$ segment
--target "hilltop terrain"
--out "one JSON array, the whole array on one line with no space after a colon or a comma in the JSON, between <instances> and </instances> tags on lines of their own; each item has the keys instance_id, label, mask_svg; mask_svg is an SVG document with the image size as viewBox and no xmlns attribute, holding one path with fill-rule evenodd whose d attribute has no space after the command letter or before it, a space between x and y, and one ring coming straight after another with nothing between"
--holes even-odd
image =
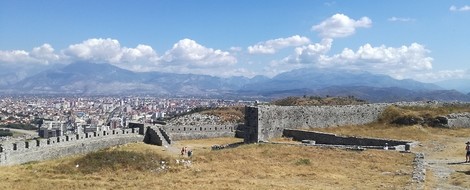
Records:
<instances>
[{"instance_id":1,"label":"hilltop terrain","mask_svg":"<svg viewBox=\"0 0 470 190\"><path fill-rule=\"evenodd\" d=\"M358 99L352 96L346 97L328 97L324 98L317 96L312 96L308 97L304 96L305 97L289 97L281 99L275 100L270 104L281 106L309 106L330 105L352 105L363 104L367 103L366 101Z\"/></svg>"},{"instance_id":2,"label":"hilltop terrain","mask_svg":"<svg viewBox=\"0 0 470 190\"><path fill-rule=\"evenodd\" d=\"M28 163L17 166L0 167L0 189L53 189L57 187L72 189L138 189L152 187L171 189L186 187L193 189L333 189L340 188L351 189L414 189L411 180L414 154L378 150L352 151L343 149L297 146L286 144L299 144L288 139L280 139L286 145L260 144L243 145L236 148L211 151L210 146L217 144L237 143L243 140L234 138L210 139L178 141L168 148L137 143L111 148L93 153L68 157L63 159ZM391 107L385 111L378 122L363 126L351 126L315 129L315 130L350 136L360 136L417 141L421 142L411 151L425 153L427 165L425 188L461 189L470 188L469 178L470 164L463 163L464 157L464 144L469 138L470 129L458 128L454 129L438 128L418 124L406 126L392 123L396 118L411 116L420 117L459 112L468 112L470 108L450 106L441 108ZM205 117L221 122L221 115L233 114L236 119L241 112L234 112L240 108L221 108L197 113L198 117L192 115L182 116L189 118ZM195 152L194 157L181 156L178 150L186 146Z\"/></svg>"}]
</instances>

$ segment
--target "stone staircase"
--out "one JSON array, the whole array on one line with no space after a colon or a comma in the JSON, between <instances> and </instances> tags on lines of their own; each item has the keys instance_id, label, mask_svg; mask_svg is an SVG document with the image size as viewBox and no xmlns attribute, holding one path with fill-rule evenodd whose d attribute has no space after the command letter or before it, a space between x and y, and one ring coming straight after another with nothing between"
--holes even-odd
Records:
<instances>
[{"instance_id":1,"label":"stone staircase","mask_svg":"<svg viewBox=\"0 0 470 190\"><path fill-rule=\"evenodd\" d=\"M171 140L167 133L160 127L156 126L147 126L147 130L146 130L144 138L144 142L148 144L152 144L160 146L167 146L171 144Z\"/></svg>"}]
</instances>

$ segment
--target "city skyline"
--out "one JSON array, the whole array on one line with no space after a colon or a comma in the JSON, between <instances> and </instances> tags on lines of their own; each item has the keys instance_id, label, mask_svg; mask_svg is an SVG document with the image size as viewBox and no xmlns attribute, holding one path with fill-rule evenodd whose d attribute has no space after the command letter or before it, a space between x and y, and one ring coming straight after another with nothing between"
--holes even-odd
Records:
<instances>
[{"instance_id":1,"label":"city skyline","mask_svg":"<svg viewBox=\"0 0 470 190\"><path fill-rule=\"evenodd\" d=\"M225 2L203 1L141 1L137 2L87 1L49 1L45 2L25 1L2 1L0 7L0 68L5 71L21 73L34 68L44 69L81 61L108 63L137 72L154 71L201 74L226 77L263 75L270 76L295 69L312 67L367 71L376 74L386 74L398 79L413 79L424 82L432 82L450 79L470 79L470 74L467 63L470 59L467 35L470 31L470 27L466 23L470 17L470 7L466 1L433 1L419 2L399 1L375 2L357 1L353 2L341 1L239 1Z\"/></svg>"}]
</instances>

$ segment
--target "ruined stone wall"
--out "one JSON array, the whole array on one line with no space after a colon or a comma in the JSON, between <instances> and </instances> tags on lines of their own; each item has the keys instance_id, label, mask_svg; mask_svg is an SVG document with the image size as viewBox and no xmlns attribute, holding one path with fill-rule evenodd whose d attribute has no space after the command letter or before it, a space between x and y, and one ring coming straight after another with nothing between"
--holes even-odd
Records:
<instances>
[{"instance_id":1,"label":"ruined stone wall","mask_svg":"<svg viewBox=\"0 0 470 190\"><path fill-rule=\"evenodd\" d=\"M239 124L234 124L232 125L205 125L197 126L191 125L173 126L171 125L167 126L163 126L164 129L169 136L173 140L178 140L201 139L207 138L228 137L235 137L235 132Z\"/></svg>"},{"instance_id":2,"label":"ruined stone wall","mask_svg":"<svg viewBox=\"0 0 470 190\"><path fill-rule=\"evenodd\" d=\"M470 106L470 103L454 102L441 102L432 101L428 102L400 102L391 104L385 103L357 105L333 106L282 106L262 105L255 107L245 107L245 124L246 129L244 133L244 142L249 143L267 141L272 138L281 137L284 129L289 128L293 129L312 128L319 128L335 126L354 125L361 125L370 123L376 121L382 112L389 106L395 105L398 106L420 106L425 107L456 106ZM451 114L445 117L448 119L448 127L470 127L470 113L461 113L459 114Z\"/></svg>"},{"instance_id":3,"label":"ruined stone wall","mask_svg":"<svg viewBox=\"0 0 470 190\"><path fill-rule=\"evenodd\" d=\"M252 142L267 141L272 138L281 137L284 129L289 128L295 129L308 128L321 128L334 126L353 125L360 125L375 122L383 111L389 104L367 104L363 105L331 106L270 106L262 105L262 106L247 108L247 111L251 113L253 112L257 112L257 117L251 116L246 118L246 122L255 128L250 131L255 133L245 135L247 141Z\"/></svg>"},{"instance_id":4,"label":"ruined stone wall","mask_svg":"<svg viewBox=\"0 0 470 190\"><path fill-rule=\"evenodd\" d=\"M457 127L461 127L470 128L470 113L457 113L455 114L451 114L447 115L448 127L452 128Z\"/></svg>"},{"instance_id":5,"label":"ruined stone wall","mask_svg":"<svg viewBox=\"0 0 470 190\"><path fill-rule=\"evenodd\" d=\"M143 140L143 136L139 134L139 128L133 129L118 129L110 131L93 132L56 137L45 139L41 139L0 144L0 165L8 165L19 164L34 161L38 161L58 158L70 155L86 153L113 146L125 144L133 142L140 142Z\"/></svg>"},{"instance_id":6,"label":"ruined stone wall","mask_svg":"<svg viewBox=\"0 0 470 190\"><path fill-rule=\"evenodd\" d=\"M244 137L244 142L247 143L253 143L258 142L258 136L260 128L258 126L258 120L259 122L258 113L258 107L245 106L245 116Z\"/></svg>"},{"instance_id":7,"label":"ruined stone wall","mask_svg":"<svg viewBox=\"0 0 470 190\"><path fill-rule=\"evenodd\" d=\"M345 137L334 134L319 132L299 130L285 129L283 132L283 136L287 137L291 137L295 140L299 141L304 140L314 140L316 144L320 144L343 145L349 145L370 146L384 146L387 142L388 146L394 146L405 145L411 142L386 139L371 138L351 137Z\"/></svg>"}]
</instances>

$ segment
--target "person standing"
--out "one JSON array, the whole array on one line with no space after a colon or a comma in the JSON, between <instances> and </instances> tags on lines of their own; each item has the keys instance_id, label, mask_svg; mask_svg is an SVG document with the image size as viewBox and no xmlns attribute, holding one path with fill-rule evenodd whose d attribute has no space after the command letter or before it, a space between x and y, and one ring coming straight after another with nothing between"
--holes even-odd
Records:
<instances>
[{"instance_id":1,"label":"person standing","mask_svg":"<svg viewBox=\"0 0 470 190\"><path fill-rule=\"evenodd\" d=\"M469 140L466 144L466 162L470 162L470 142Z\"/></svg>"},{"instance_id":2,"label":"person standing","mask_svg":"<svg viewBox=\"0 0 470 190\"><path fill-rule=\"evenodd\" d=\"M184 156L186 152L185 149L185 147L182 147L181 152L181 156Z\"/></svg>"}]
</instances>

